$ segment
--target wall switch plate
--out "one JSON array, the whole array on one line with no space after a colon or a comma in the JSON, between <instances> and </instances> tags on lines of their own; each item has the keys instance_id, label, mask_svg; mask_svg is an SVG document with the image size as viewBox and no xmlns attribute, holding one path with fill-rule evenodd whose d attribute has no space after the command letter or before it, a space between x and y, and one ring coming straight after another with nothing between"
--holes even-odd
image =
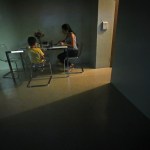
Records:
<instances>
[{"instance_id":1,"label":"wall switch plate","mask_svg":"<svg viewBox=\"0 0 150 150\"><path fill-rule=\"evenodd\" d=\"M108 22L107 21L103 21L102 24L102 30L107 30L108 28Z\"/></svg>"}]
</instances>

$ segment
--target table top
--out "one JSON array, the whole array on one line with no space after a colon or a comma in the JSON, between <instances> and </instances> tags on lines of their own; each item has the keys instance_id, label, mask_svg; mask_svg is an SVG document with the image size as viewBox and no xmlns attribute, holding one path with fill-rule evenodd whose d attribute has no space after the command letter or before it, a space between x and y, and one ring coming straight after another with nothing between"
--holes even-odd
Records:
<instances>
[{"instance_id":1,"label":"table top","mask_svg":"<svg viewBox=\"0 0 150 150\"><path fill-rule=\"evenodd\" d=\"M18 50L14 51L10 51L10 53L23 53L25 51L23 50Z\"/></svg>"},{"instance_id":2,"label":"table top","mask_svg":"<svg viewBox=\"0 0 150 150\"><path fill-rule=\"evenodd\" d=\"M24 49L18 49L18 50L6 51L4 52L9 53L23 53L24 51Z\"/></svg>"},{"instance_id":3,"label":"table top","mask_svg":"<svg viewBox=\"0 0 150 150\"><path fill-rule=\"evenodd\" d=\"M63 49L67 49L69 47L67 46L54 46L50 47L45 47L45 49L50 50Z\"/></svg>"},{"instance_id":4,"label":"table top","mask_svg":"<svg viewBox=\"0 0 150 150\"><path fill-rule=\"evenodd\" d=\"M49 47L45 46L42 48L41 49L49 50L53 50L66 49L69 47L67 46L61 46L57 45L55 46ZM19 48L18 50L8 51L5 52L7 53L23 53L26 48Z\"/></svg>"}]
</instances>

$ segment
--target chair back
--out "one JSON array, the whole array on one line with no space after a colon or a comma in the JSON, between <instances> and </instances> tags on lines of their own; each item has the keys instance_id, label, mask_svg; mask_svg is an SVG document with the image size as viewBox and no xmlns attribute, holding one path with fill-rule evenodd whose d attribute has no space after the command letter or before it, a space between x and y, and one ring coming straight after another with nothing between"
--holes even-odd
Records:
<instances>
[{"instance_id":1,"label":"chair back","mask_svg":"<svg viewBox=\"0 0 150 150\"><path fill-rule=\"evenodd\" d=\"M81 43L76 45L78 46L78 57L80 57L83 49L83 44Z\"/></svg>"},{"instance_id":2,"label":"chair back","mask_svg":"<svg viewBox=\"0 0 150 150\"><path fill-rule=\"evenodd\" d=\"M9 50L8 49L6 45L4 44L0 44L0 59L1 61L5 61L6 62L7 61L6 54L5 52Z\"/></svg>"},{"instance_id":3,"label":"chair back","mask_svg":"<svg viewBox=\"0 0 150 150\"><path fill-rule=\"evenodd\" d=\"M24 50L23 57L24 60L26 65L29 66L27 65L31 65L31 60L29 52L29 48L26 48L26 50Z\"/></svg>"}]
</instances>

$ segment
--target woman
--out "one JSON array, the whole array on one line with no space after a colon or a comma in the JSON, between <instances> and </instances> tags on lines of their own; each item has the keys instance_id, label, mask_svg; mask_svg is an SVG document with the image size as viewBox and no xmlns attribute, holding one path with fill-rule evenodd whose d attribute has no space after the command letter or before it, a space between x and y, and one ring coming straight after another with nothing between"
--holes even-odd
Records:
<instances>
[{"instance_id":1,"label":"woman","mask_svg":"<svg viewBox=\"0 0 150 150\"><path fill-rule=\"evenodd\" d=\"M76 35L71 28L69 24L63 24L62 26L62 30L63 34L67 35L66 36L66 38L58 43L60 45L64 46L68 46L68 50L67 48L68 53L68 57L73 57L77 56L78 52L77 42L76 39ZM58 55L58 58L61 63L64 63L64 59L67 57L67 53L65 50L64 52ZM68 62L70 67L71 67L71 63L69 62ZM65 62L66 67L67 66L67 62Z\"/></svg>"}]
</instances>

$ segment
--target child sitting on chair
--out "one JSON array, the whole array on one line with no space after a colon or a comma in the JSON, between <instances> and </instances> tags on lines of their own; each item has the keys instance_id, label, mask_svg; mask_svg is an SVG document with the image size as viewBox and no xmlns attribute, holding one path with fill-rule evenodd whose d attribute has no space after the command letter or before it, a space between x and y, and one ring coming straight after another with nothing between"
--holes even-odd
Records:
<instances>
[{"instance_id":1,"label":"child sitting on chair","mask_svg":"<svg viewBox=\"0 0 150 150\"><path fill-rule=\"evenodd\" d=\"M29 50L29 54L31 61L33 64L37 64L45 62L45 57L43 51L42 52L41 48L37 47L37 43L36 38L31 36L32 37L28 37L28 43L30 47Z\"/></svg>"}]
</instances>

